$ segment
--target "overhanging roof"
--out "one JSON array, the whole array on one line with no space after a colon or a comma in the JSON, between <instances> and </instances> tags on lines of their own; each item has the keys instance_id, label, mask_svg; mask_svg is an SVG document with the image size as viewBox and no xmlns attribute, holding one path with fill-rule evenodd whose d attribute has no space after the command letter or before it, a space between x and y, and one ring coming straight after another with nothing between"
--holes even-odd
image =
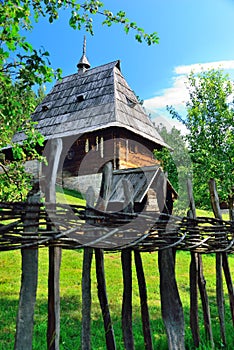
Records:
<instances>
[{"instance_id":1,"label":"overhanging roof","mask_svg":"<svg viewBox=\"0 0 234 350\"><path fill-rule=\"evenodd\" d=\"M119 127L124 128L153 142L159 145L169 147L157 132L153 124L122 75L120 69L120 61L115 61L110 63L65 77L60 81L58 81L52 90L38 106L32 116L33 120L38 123L36 127L44 136L47 139L81 134L110 127ZM14 142L21 142L24 138L24 134L18 134L14 136Z\"/></svg>"}]
</instances>

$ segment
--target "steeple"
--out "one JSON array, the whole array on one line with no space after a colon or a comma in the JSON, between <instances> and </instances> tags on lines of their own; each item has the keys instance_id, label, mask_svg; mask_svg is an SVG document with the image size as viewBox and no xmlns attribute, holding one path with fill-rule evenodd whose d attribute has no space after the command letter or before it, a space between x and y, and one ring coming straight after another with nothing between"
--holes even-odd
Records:
<instances>
[{"instance_id":1,"label":"steeple","mask_svg":"<svg viewBox=\"0 0 234 350\"><path fill-rule=\"evenodd\" d=\"M86 36L84 36L83 47L83 53L81 58L77 65L78 69L78 73L80 73L84 72L88 69L90 68L90 64L86 56Z\"/></svg>"}]
</instances>

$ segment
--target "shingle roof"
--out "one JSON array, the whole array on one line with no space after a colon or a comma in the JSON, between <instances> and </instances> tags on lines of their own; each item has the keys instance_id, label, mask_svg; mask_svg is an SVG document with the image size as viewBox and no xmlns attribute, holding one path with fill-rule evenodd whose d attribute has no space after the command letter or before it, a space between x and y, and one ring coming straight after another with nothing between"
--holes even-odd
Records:
<instances>
[{"instance_id":1,"label":"shingle roof","mask_svg":"<svg viewBox=\"0 0 234 350\"><path fill-rule=\"evenodd\" d=\"M129 130L145 138L163 146L167 146L156 130L153 124L138 101L134 93L130 88L121 73L120 68L120 61L115 61L110 63L65 77L60 81L57 82L52 90L38 106L32 116L33 120L38 123L36 127L47 139L81 134L110 127L121 127ZM24 138L22 134L17 134L14 138L15 143L20 141Z\"/></svg>"}]
</instances>

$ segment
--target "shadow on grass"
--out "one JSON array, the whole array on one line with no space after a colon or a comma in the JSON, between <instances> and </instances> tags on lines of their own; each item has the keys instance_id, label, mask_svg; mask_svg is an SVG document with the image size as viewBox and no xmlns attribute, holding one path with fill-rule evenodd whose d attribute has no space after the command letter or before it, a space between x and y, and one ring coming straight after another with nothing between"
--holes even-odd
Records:
<instances>
[{"instance_id":1,"label":"shadow on grass","mask_svg":"<svg viewBox=\"0 0 234 350\"><path fill-rule=\"evenodd\" d=\"M75 295L61 298L61 331L60 350L64 350L81 349L81 303ZM15 327L15 323L18 305L18 301L5 299L0 299L0 350L12 350L14 345ZM46 349L47 313L47 301L41 298L37 303L35 310L33 350ZM167 340L160 312L160 307L150 308L151 326L154 350L167 350ZM102 318L100 308L98 303L94 302L92 305L92 325L91 329L92 335L92 350L105 349L105 337ZM121 304L110 306L117 347L118 350L124 349L122 338L121 321ZM144 342L140 314L140 307L133 306L133 328L135 343L135 349L140 350L144 349ZM220 341L219 325L216 313L215 307L212 306L212 322L215 344L215 349L224 349ZM228 346L224 348L229 350L234 349L233 328L227 309L227 319L226 321ZM189 326L189 308L184 308L186 327L186 349L194 349ZM210 349L205 339L202 315L201 312L199 316L200 322L201 337L202 339L200 349Z\"/></svg>"}]
</instances>

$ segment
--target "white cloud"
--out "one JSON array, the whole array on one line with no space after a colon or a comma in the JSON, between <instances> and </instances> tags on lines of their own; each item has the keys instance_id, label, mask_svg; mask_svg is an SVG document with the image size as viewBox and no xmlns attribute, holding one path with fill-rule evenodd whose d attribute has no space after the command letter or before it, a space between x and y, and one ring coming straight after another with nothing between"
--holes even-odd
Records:
<instances>
[{"instance_id":1,"label":"white cloud","mask_svg":"<svg viewBox=\"0 0 234 350\"><path fill-rule=\"evenodd\" d=\"M203 63L198 63L196 64L179 66L174 68L175 73L181 75L181 74L185 74L187 75L192 71L195 73L200 73L198 72L206 71L212 69L221 69L230 70L234 69L234 60L230 60L226 61L222 61Z\"/></svg>"},{"instance_id":2,"label":"white cloud","mask_svg":"<svg viewBox=\"0 0 234 350\"><path fill-rule=\"evenodd\" d=\"M187 101L188 97L188 92L185 85L186 77L185 75L181 76L180 76L173 78L173 83L172 87L163 90L161 94L150 99L145 100L143 105L147 108L152 109L156 109L165 107L168 105L172 105L174 106L183 104Z\"/></svg>"},{"instance_id":3,"label":"white cloud","mask_svg":"<svg viewBox=\"0 0 234 350\"><path fill-rule=\"evenodd\" d=\"M192 71L195 73L198 73L202 71L206 71L210 69L217 69L234 70L234 60L228 60L226 61L221 61L205 63L200 63L189 65L178 66L174 68L174 75L172 79L172 86L163 90L154 97L144 101L144 106L149 109L156 111L161 108L165 108L167 105L171 105L177 108L184 106L189 97L188 92L186 88L185 83L187 79L187 75Z\"/></svg>"}]
</instances>

